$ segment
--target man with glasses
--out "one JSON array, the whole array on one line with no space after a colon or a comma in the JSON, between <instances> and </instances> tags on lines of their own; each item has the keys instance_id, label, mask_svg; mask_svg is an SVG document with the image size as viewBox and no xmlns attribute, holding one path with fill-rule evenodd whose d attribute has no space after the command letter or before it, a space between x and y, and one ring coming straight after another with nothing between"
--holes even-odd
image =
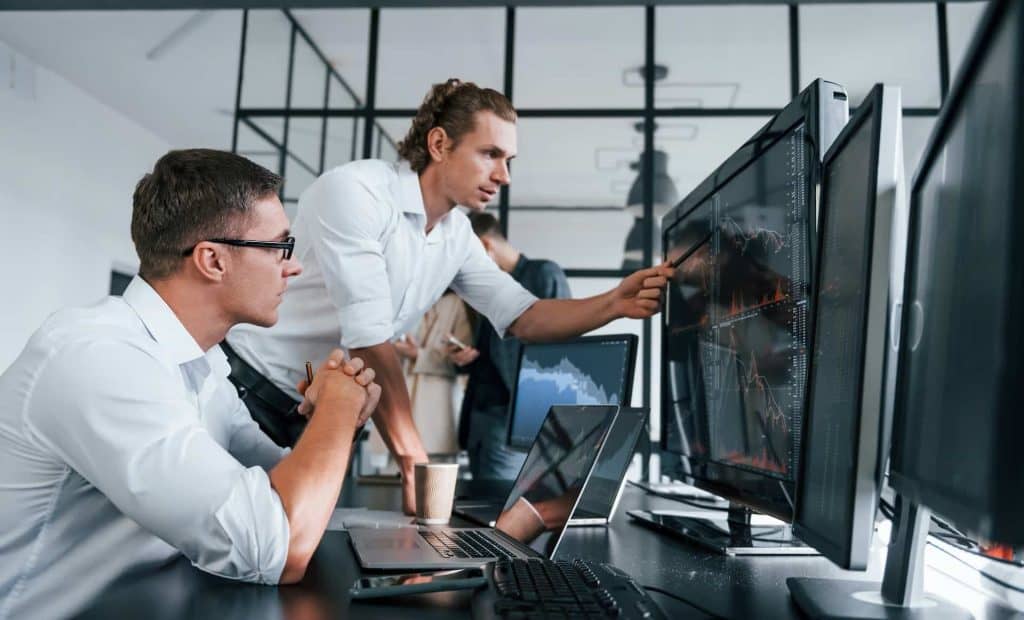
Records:
<instances>
[{"instance_id":1,"label":"man with glasses","mask_svg":"<svg viewBox=\"0 0 1024 620\"><path fill-rule=\"evenodd\" d=\"M139 183L134 194L131 231L141 268L121 297L110 297L93 306L59 311L44 323L0 380L0 617L66 617L122 573L163 563L182 553L201 570L228 578L261 583L289 583L301 579L337 502L355 430L372 412L381 394L372 371L356 358L347 363L337 349L324 360L310 386L303 382L296 389L305 396L299 411L311 421L293 450L279 448L257 428L228 378L229 366L218 344L237 323L273 326L288 281L303 269L292 257L294 239L278 196L280 177L237 155L209 150L186 150L167 153Z\"/></svg>"}]
</instances>

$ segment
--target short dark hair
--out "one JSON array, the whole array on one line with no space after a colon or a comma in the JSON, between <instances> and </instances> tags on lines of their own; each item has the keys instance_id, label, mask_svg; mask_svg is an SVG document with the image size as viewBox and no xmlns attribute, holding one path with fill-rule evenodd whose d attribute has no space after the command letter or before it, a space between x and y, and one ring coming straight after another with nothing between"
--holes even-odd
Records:
<instances>
[{"instance_id":1,"label":"short dark hair","mask_svg":"<svg viewBox=\"0 0 1024 620\"><path fill-rule=\"evenodd\" d=\"M504 239L499 220L493 215L485 211L475 211L468 215L473 231L477 237L489 236Z\"/></svg>"},{"instance_id":2,"label":"short dark hair","mask_svg":"<svg viewBox=\"0 0 1024 620\"><path fill-rule=\"evenodd\" d=\"M172 150L159 159L152 170L139 181L134 192L131 234L140 262L139 274L149 279L165 278L175 273L182 263L182 253L201 241L221 237L236 237L247 227L253 204L258 200L277 193L281 186L281 177L241 156L227 152L209 149Z\"/></svg>"}]
</instances>

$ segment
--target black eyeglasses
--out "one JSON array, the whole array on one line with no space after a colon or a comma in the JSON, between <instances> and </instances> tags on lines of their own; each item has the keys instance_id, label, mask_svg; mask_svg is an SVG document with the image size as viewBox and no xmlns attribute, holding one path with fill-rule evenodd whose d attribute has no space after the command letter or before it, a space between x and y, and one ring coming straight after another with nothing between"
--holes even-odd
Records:
<instances>
[{"instance_id":1,"label":"black eyeglasses","mask_svg":"<svg viewBox=\"0 0 1024 620\"><path fill-rule=\"evenodd\" d=\"M289 260L293 254L295 243L295 237L289 236L283 241L259 241L219 238L206 240L209 242L224 244L241 247L254 247L261 248L278 249L282 250L282 260ZM193 247L183 252L182 256L188 256L194 251L195 245Z\"/></svg>"}]
</instances>

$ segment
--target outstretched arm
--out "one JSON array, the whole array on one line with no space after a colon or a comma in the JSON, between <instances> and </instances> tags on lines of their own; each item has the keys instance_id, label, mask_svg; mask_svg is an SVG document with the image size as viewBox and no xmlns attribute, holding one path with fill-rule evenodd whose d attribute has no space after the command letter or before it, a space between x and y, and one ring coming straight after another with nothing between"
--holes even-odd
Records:
<instances>
[{"instance_id":1,"label":"outstretched arm","mask_svg":"<svg viewBox=\"0 0 1024 620\"><path fill-rule=\"evenodd\" d=\"M520 315L509 327L510 334L524 341L551 341L572 338L602 326L618 318L630 318L643 319L655 315L660 309L664 289L675 270L666 263L661 265L637 271L627 277L615 288L596 296L580 299L543 299L536 302Z\"/></svg>"}]
</instances>

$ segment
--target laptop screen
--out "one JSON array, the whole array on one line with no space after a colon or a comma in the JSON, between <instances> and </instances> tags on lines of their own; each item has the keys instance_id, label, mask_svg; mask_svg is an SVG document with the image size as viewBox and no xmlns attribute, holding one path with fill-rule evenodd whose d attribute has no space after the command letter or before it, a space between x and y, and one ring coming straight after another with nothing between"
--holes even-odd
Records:
<instances>
[{"instance_id":1,"label":"laptop screen","mask_svg":"<svg viewBox=\"0 0 1024 620\"><path fill-rule=\"evenodd\" d=\"M629 405L632 388L638 338L634 335L618 335L593 336L557 343L533 343L522 346L515 386L510 405L511 413L508 434L508 445L514 449L528 450L552 405Z\"/></svg>"},{"instance_id":2,"label":"laptop screen","mask_svg":"<svg viewBox=\"0 0 1024 620\"><path fill-rule=\"evenodd\" d=\"M552 406L544 421L502 510L496 522L496 529L530 547L543 557L552 558L558 544L616 416L618 406Z\"/></svg>"},{"instance_id":3,"label":"laptop screen","mask_svg":"<svg viewBox=\"0 0 1024 620\"><path fill-rule=\"evenodd\" d=\"M647 410L641 409L621 408L609 434L604 447L577 508L576 517L595 517L610 518L628 469L632 461L638 440L645 427L644 423L647 417Z\"/></svg>"}]
</instances>

